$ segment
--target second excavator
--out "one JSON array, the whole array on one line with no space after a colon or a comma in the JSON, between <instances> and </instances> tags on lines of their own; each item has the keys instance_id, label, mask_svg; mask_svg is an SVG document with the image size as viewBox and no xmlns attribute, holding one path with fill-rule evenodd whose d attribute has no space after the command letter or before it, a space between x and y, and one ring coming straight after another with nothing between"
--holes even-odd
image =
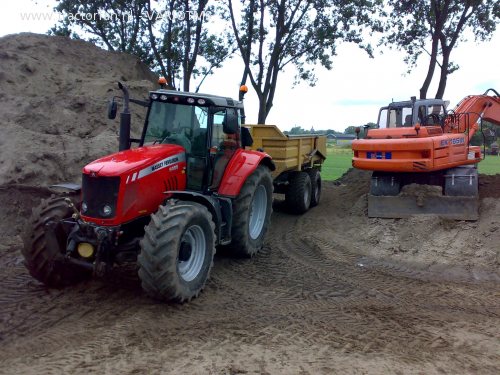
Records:
<instances>
[{"instance_id":1,"label":"second excavator","mask_svg":"<svg viewBox=\"0 0 500 375\"><path fill-rule=\"evenodd\" d=\"M500 96L496 90L489 89L482 95L471 95L466 97L452 110L446 110L447 102L440 99L428 99L418 100L414 97L409 101L393 102L379 110L378 128L366 130L363 139L354 140L352 147L354 155L352 162L353 167L373 171L368 199L368 216L373 217L402 218L417 214L437 214L444 217L460 220L476 220L478 216L478 176L477 165L483 158L481 147L471 145L471 139L475 133L482 130L484 121L500 126Z\"/></svg>"}]
</instances>

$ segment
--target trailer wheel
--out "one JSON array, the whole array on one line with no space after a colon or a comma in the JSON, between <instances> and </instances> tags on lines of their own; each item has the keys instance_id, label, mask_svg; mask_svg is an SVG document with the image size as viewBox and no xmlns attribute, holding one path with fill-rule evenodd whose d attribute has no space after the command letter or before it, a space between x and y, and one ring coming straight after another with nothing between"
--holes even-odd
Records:
<instances>
[{"instance_id":1,"label":"trailer wheel","mask_svg":"<svg viewBox=\"0 0 500 375\"><path fill-rule=\"evenodd\" d=\"M170 202L160 207L156 213L152 215L150 223L146 226L144 238L140 241L141 251L138 257L139 269L138 273L141 280L143 290L153 298L165 301L185 302L197 297L205 285L211 269L215 252L215 226L210 213L203 205L193 202L177 201L179 202Z\"/></svg>"},{"instance_id":2,"label":"trailer wheel","mask_svg":"<svg viewBox=\"0 0 500 375\"><path fill-rule=\"evenodd\" d=\"M292 213L299 214L305 213L310 207L312 198L312 186L311 179L308 173L302 171L300 172L294 172L291 177L289 186L287 191L285 195L285 201L289 209Z\"/></svg>"},{"instance_id":3,"label":"trailer wheel","mask_svg":"<svg viewBox=\"0 0 500 375\"><path fill-rule=\"evenodd\" d=\"M320 173L318 169L313 168L306 171L308 173L311 180L311 190L312 190L310 207L314 207L318 205L320 200L322 184L321 177Z\"/></svg>"},{"instance_id":4,"label":"trailer wheel","mask_svg":"<svg viewBox=\"0 0 500 375\"><path fill-rule=\"evenodd\" d=\"M238 196L233 202L232 242L230 246L234 255L250 258L262 248L272 212L272 202L273 186L271 174L268 168L261 165L248 177Z\"/></svg>"},{"instance_id":5,"label":"trailer wheel","mask_svg":"<svg viewBox=\"0 0 500 375\"><path fill-rule=\"evenodd\" d=\"M60 223L63 219L70 219L72 215L73 211L65 200L67 198L54 196L42 201L38 207L34 208L25 228L23 236L23 241L24 245L21 251L25 260L25 264L28 270L33 277L45 284L52 287L60 287L70 285L83 280L91 276L91 272L80 267L68 263L63 260L66 248L67 234L62 227Z\"/></svg>"}]
</instances>

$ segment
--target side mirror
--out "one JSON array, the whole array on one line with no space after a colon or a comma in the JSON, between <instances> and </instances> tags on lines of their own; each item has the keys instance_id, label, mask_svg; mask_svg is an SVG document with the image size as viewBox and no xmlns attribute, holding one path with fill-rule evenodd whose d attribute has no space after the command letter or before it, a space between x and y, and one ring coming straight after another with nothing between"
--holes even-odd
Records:
<instances>
[{"instance_id":1,"label":"side mirror","mask_svg":"<svg viewBox=\"0 0 500 375\"><path fill-rule=\"evenodd\" d=\"M111 120L116 118L117 110L117 101L116 103L114 96L110 101L108 105L108 119L112 119Z\"/></svg>"},{"instance_id":2,"label":"side mirror","mask_svg":"<svg viewBox=\"0 0 500 375\"><path fill-rule=\"evenodd\" d=\"M236 110L233 108L227 108L224 119L223 128L223 132L226 134L236 134L238 131L239 124L238 123L238 118Z\"/></svg>"},{"instance_id":3,"label":"side mirror","mask_svg":"<svg viewBox=\"0 0 500 375\"><path fill-rule=\"evenodd\" d=\"M248 128L243 126L241 129L241 136L242 146L243 148L247 147L251 147L253 144L253 139Z\"/></svg>"}]
</instances>

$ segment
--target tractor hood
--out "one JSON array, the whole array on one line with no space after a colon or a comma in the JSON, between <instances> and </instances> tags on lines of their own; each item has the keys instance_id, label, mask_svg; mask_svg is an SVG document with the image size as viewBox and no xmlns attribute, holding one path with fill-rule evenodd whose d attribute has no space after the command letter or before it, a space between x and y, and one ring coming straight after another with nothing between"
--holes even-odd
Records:
<instances>
[{"instance_id":1,"label":"tractor hood","mask_svg":"<svg viewBox=\"0 0 500 375\"><path fill-rule=\"evenodd\" d=\"M83 173L95 176L120 176L132 172L143 171L147 169L151 169L156 170L178 161L185 160L185 149L181 146L169 144L170 145L157 145L141 147L134 149L125 150L96 160L87 165L83 169ZM177 157L177 160L169 159Z\"/></svg>"}]
</instances>

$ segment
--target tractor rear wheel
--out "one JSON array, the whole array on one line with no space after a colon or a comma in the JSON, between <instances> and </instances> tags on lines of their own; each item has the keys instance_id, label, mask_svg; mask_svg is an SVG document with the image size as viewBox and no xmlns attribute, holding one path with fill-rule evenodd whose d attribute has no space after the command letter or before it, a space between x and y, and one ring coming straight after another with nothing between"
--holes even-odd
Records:
<instances>
[{"instance_id":1,"label":"tractor rear wheel","mask_svg":"<svg viewBox=\"0 0 500 375\"><path fill-rule=\"evenodd\" d=\"M91 276L91 272L87 270L64 261L64 254L66 250L67 234L60 223L64 219L71 219L73 211L65 200L68 197L59 197L54 196L42 201L38 207L33 209L32 214L25 228L23 238L24 246L22 250L22 254L25 260L25 264L31 275L38 280L47 285L53 287L58 287L70 285L83 280Z\"/></svg>"},{"instance_id":2,"label":"tractor rear wheel","mask_svg":"<svg viewBox=\"0 0 500 375\"><path fill-rule=\"evenodd\" d=\"M207 208L196 202L172 201L160 207L156 213L152 215L150 223L146 226L144 238L140 241L141 251L138 257L139 275L144 291L153 298L166 301L184 302L198 296L207 281L213 262L215 251L215 225Z\"/></svg>"},{"instance_id":3,"label":"tractor rear wheel","mask_svg":"<svg viewBox=\"0 0 500 375\"><path fill-rule=\"evenodd\" d=\"M314 207L318 205L320 200L322 184L321 177L320 173L318 169L312 168L313 169L308 169L307 172L308 173L311 180L311 190L312 190L310 207Z\"/></svg>"},{"instance_id":4,"label":"tractor rear wheel","mask_svg":"<svg viewBox=\"0 0 500 375\"><path fill-rule=\"evenodd\" d=\"M299 214L305 213L310 207L312 198L312 186L311 179L308 173L302 171L300 172L294 172L290 179L290 184L287 191L285 195L285 201L287 206L292 213Z\"/></svg>"},{"instance_id":5,"label":"tractor rear wheel","mask_svg":"<svg viewBox=\"0 0 500 375\"><path fill-rule=\"evenodd\" d=\"M261 165L248 177L238 196L233 203L232 241L231 246L232 252L238 256L250 258L254 255L262 248L272 212L272 204L273 184L271 174L268 168Z\"/></svg>"}]
</instances>

